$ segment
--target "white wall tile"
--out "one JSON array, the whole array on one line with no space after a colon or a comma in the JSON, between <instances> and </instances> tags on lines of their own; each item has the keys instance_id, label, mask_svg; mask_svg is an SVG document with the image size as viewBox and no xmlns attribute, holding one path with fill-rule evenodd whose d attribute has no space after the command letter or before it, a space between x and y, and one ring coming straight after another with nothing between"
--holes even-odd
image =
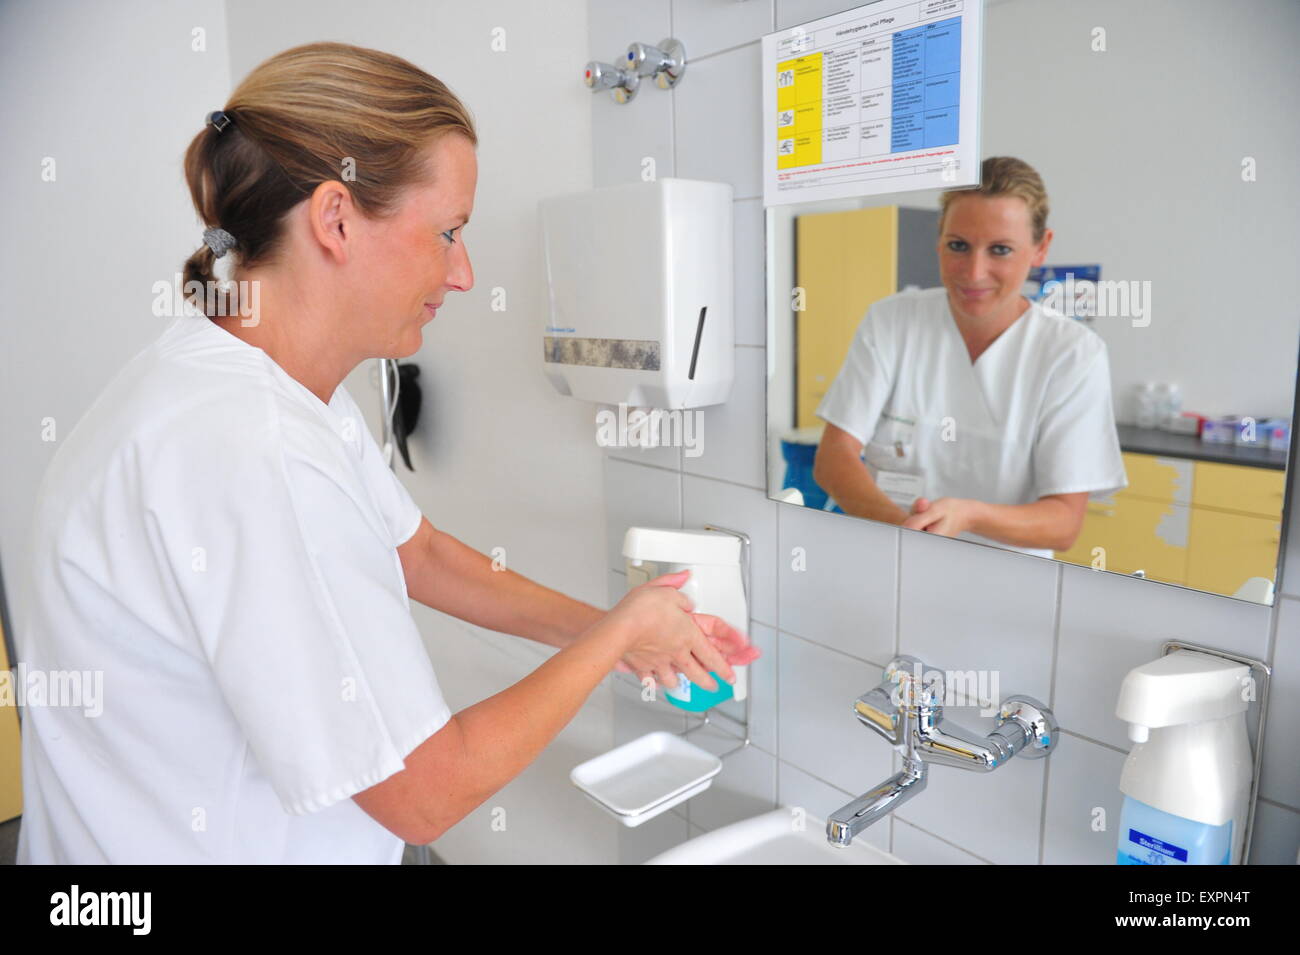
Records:
<instances>
[{"instance_id":1,"label":"white wall tile","mask_svg":"<svg viewBox=\"0 0 1300 955\"><path fill-rule=\"evenodd\" d=\"M710 831L769 811L776 807L776 758L752 745L736 750L740 740L711 726L705 726L686 737L689 741L716 755L723 756L723 768L706 791L687 801L687 817L691 824Z\"/></svg>"},{"instance_id":2,"label":"white wall tile","mask_svg":"<svg viewBox=\"0 0 1300 955\"><path fill-rule=\"evenodd\" d=\"M606 511L606 538L608 570L625 570L626 564L622 552L623 540L629 526L681 528L681 475L675 472L634 464L608 457L604 463L604 476Z\"/></svg>"},{"instance_id":3,"label":"white wall tile","mask_svg":"<svg viewBox=\"0 0 1300 955\"><path fill-rule=\"evenodd\" d=\"M929 669L957 671L983 670L989 673L988 687L1001 695L985 705L997 705L1008 693L1024 693L1048 703L1054 639L1058 568L1050 561L996 548L902 529L899 634L900 652L919 657Z\"/></svg>"},{"instance_id":4,"label":"white wall tile","mask_svg":"<svg viewBox=\"0 0 1300 955\"><path fill-rule=\"evenodd\" d=\"M639 181L643 175L643 162L647 157L654 160L656 177L673 176L673 92L659 89L644 79L634 98L627 104L616 104L608 91L592 93L592 146L594 187L600 187ZM595 0L588 3L589 40L588 59L621 65L630 43L639 41L653 44L671 34L670 0ZM575 77L580 77L578 70L583 64L575 64Z\"/></svg>"},{"instance_id":5,"label":"white wall tile","mask_svg":"<svg viewBox=\"0 0 1300 955\"><path fill-rule=\"evenodd\" d=\"M735 340L737 344L766 346L766 234L765 216L761 198L735 200L733 208L734 246L733 256L735 281L734 301L735 317Z\"/></svg>"},{"instance_id":6,"label":"white wall tile","mask_svg":"<svg viewBox=\"0 0 1300 955\"><path fill-rule=\"evenodd\" d=\"M896 819L894 827L894 854L909 864L918 865L986 865L990 863L900 819Z\"/></svg>"},{"instance_id":7,"label":"white wall tile","mask_svg":"<svg viewBox=\"0 0 1300 955\"><path fill-rule=\"evenodd\" d=\"M779 550L777 556L780 629L883 666L893 658L895 645L898 528L891 526L787 504L778 504ZM799 548L806 570L794 570L794 549Z\"/></svg>"},{"instance_id":8,"label":"white wall tile","mask_svg":"<svg viewBox=\"0 0 1300 955\"><path fill-rule=\"evenodd\" d=\"M832 786L781 760L778 766L778 782L779 804L794 809L802 809L806 814L802 821L809 826L824 826L827 817L852 801L856 795ZM885 817L865 829L855 838L884 851L889 851L889 839L890 827L889 819Z\"/></svg>"},{"instance_id":9,"label":"white wall tile","mask_svg":"<svg viewBox=\"0 0 1300 955\"><path fill-rule=\"evenodd\" d=\"M593 59L612 61L626 54L628 45L635 41L653 43L670 35L672 20L671 0L589 0L587 5L588 27Z\"/></svg>"},{"instance_id":10,"label":"white wall tile","mask_svg":"<svg viewBox=\"0 0 1300 955\"><path fill-rule=\"evenodd\" d=\"M778 702L779 697L778 676L778 642L776 630L761 624L755 624L750 635L752 644L760 649L762 655L749 666L750 711L750 736L752 744L774 755L777 750ZM745 702L730 700L718 707L738 722L743 723L745 714Z\"/></svg>"},{"instance_id":11,"label":"white wall tile","mask_svg":"<svg viewBox=\"0 0 1300 955\"><path fill-rule=\"evenodd\" d=\"M1160 583L1063 564L1060 634L1053 710L1063 727L1128 752L1127 728L1114 714L1121 682L1129 670L1159 657L1162 642L1176 639L1264 658L1271 610L1267 607Z\"/></svg>"},{"instance_id":12,"label":"white wall tile","mask_svg":"<svg viewBox=\"0 0 1300 955\"><path fill-rule=\"evenodd\" d=\"M743 346L734 348L735 375L729 398L725 403L706 407L690 412L698 415L695 436L697 454L684 447L682 456L682 469L686 473L718 478L762 490L766 488L765 432L766 382L765 349Z\"/></svg>"},{"instance_id":13,"label":"white wall tile","mask_svg":"<svg viewBox=\"0 0 1300 955\"><path fill-rule=\"evenodd\" d=\"M909 822L996 864L1035 864L1038 860L1046 760L1015 757L992 772L981 773L950 767L930 767L926 788L894 810L899 819ZM944 719L972 732L986 733L995 728L994 720L980 715L977 707L944 707Z\"/></svg>"},{"instance_id":14,"label":"white wall tile","mask_svg":"<svg viewBox=\"0 0 1300 955\"><path fill-rule=\"evenodd\" d=\"M862 5L862 0L776 0L776 29L784 29Z\"/></svg>"},{"instance_id":15,"label":"white wall tile","mask_svg":"<svg viewBox=\"0 0 1300 955\"><path fill-rule=\"evenodd\" d=\"M1257 805L1249 863L1253 865L1296 865L1300 860L1300 813L1262 802Z\"/></svg>"},{"instance_id":16,"label":"white wall tile","mask_svg":"<svg viewBox=\"0 0 1300 955\"><path fill-rule=\"evenodd\" d=\"M1119 778L1127 754L1067 733L1061 733L1056 748L1047 759L1047 810L1043 859L1044 864L1082 864L1109 865L1115 863L1118 843L1119 823L1124 796L1119 789ZM1099 806L1105 815L1094 813Z\"/></svg>"},{"instance_id":17,"label":"white wall tile","mask_svg":"<svg viewBox=\"0 0 1300 955\"><path fill-rule=\"evenodd\" d=\"M777 537L777 503L766 498L766 492L708 478L686 475L683 479L683 527L698 528L707 523L730 528L750 536L752 569L751 616L757 620L776 626L777 578L775 561Z\"/></svg>"},{"instance_id":18,"label":"white wall tile","mask_svg":"<svg viewBox=\"0 0 1300 955\"><path fill-rule=\"evenodd\" d=\"M662 443L649 447L630 444L614 444L602 448L606 457L673 470L680 470L683 451L681 446L672 442L674 429L670 423L671 419L662 420L658 434L651 436L649 440ZM624 407L621 422L619 406L605 403L592 403L588 405L593 409L593 434L597 433L596 412L608 412L612 417L599 420L613 422L617 441L638 440L644 431L636 427L636 419L629 420L629 416L634 409Z\"/></svg>"},{"instance_id":19,"label":"white wall tile","mask_svg":"<svg viewBox=\"0 0 1300 955\"><path fill-rule=\"evenodd\" d=\"M614 673L609 680L613 693L613 746L619 746L652 732L664 731L674 733L683 733L688 725L688 718L684 712L663 701L661 688L656 686L656 700L643 700L640 684L632 674Z\"/></svg>"},{"instance_id":20,"label":"white wall tile","mask_svg":"<svg viewBox=\"0 0 1300 955\"><path fill-rule=\"evenodd\" d=\"M778 636L780 702L778 754L781 759L845 791L858 795L892 775L891 762L892 749L887 742L858 721L852 707L858 696L880 684L879 668L782 632Z\"/></svg>"},{"instance_id":21,"label":"white wall tile","mask_svg":"<svg viewBox=\"0 0 1300 955\"><path fill-rule=\"evenodd\" d=\"M691 60L710 55L755 40L773 29L773 0L672 0L673 34L686 45L688 68L683 82L689 82Z\"/></svg>"},{"instance_id":22,"label":"white wall tile","mask_svg":"<svg viewBox=\"0 0 1300 955\"><path fill-rule=\"evenodd\" d=\"M1261 772L1261 796L1300 810L1300 737L1296 734L1300 726L1300 601L1287 597L1279 600L1277 633L1272 663L1273 672L1269 695L1269 711L1265 727L1264 757Z\"/></svg>"},{"instance_id":23,"label":"white wall tile","mask_svg":"<svg viewBox=\"0 0 1300 955\"><path fill-rule=\"evenodd\" d=\"M756 42L690 65L685 79L675 90L676 175L686 178L732 183L736 200L762 195L761 165L762 147L759 95L760 81L760 44Z\"/></svg>"}]
</instances>

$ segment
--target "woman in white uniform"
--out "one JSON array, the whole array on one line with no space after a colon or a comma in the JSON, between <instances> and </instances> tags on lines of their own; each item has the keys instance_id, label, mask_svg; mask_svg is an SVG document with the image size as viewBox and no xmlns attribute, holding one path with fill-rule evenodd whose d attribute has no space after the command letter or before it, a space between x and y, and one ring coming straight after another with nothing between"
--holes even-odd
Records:
<instances>
[{"instance_id":1,"label":"woman in white uniform","mask_svg":"<svg viewBox=\"0 0 1300 955\"><path fill-rule=\"evenodd\" d=\"M815 459L814 478L845 512L943 535L995 543L1045 557L1072 546L1081 528L1087 499L1117 491L1127 485L1117 437L1105 343L1092 330L1021 295L1030 269L1043 264L1051 241L1046 193L1038 173L1019 159L993 156L982 163L980 188L943 193L938 252L942 288L901 292L872 304L857 331L842 368L816 412L827 424Z\"/></svg>"},{"instance_id":2,"label":"woman in white uniform","mask_svg":"<svg viewBox=\"0 0 1300 955\"><path fill-rule=\"evenodd\" d=\"M210 229L184 272L199 292L213 287L215 258L230 254L244 293L177 317L110 384L56 453L37 497L33 544L35 590L30 617L17 631L19 655L28 669L102 675L101 713L64 706L27 705L23 728L24 811L18 860L37 863L316 862L396 863L406 843L430 843L521 772L571 719L597 684L616 666L675 687L677 671L707 687L758 655L743 635L716 617L692 613L677 573L636 588L608 613L532 583L432 527L385 463L342 379L366 358L411 356L448 291L467 291L474 280L461 232L473 206L476 132L465 108L440 81L398 57L331 42L288 50L256 68L191 143L184 165L196 209ZM450 713L409 610L408 596L476 624L561 648L520 683L459 713Z\"/></svg>"}]
</instances>

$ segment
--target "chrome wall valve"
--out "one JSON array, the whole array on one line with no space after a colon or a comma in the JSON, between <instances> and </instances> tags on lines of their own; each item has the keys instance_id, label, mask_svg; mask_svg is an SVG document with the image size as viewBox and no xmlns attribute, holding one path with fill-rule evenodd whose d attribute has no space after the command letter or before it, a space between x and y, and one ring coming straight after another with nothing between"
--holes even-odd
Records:
<instances>
[{"instance_id":1,"label":"chrome wall valve","mask_svg":"<svg viewBox=\"0 0 1300 955\"><path fill-rule=\"evenodd\" d=\"M633 71L608 63L597 61L590 61L585 67L584 84L593 91L610 90L612 98L619 103L627 103L635 96L640 84L640 76Z\"/></svg>"},{"instance_id":2,"label":"chrome wall valve","mask_svg":"<svg viewBox=\"0 0 1300 955\"><path fill-rule=\"evenodd\" d=\"M686 64L684 45L676 39L666 38L656 46L635 42L629 45L626 57L626 68L642 77L652 76L656 85L661 89L671 89L682 79Z\"/></svg>"}]
</instances>

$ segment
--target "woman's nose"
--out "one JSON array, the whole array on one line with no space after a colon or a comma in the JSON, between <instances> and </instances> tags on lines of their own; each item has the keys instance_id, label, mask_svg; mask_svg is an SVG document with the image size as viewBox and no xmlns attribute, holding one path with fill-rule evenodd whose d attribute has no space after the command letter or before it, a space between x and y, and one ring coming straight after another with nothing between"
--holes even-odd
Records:
<instances>
[{"instance_id":1,"label":"woman's nose","mask_svg":"<svg viewBox=\"0 0 1300 955\"><path fill-rule=\"evenodd\" d=\"M446 281L452 287L461 291L467 291L472 288L474 279L472 267L466 246L462 239L458 244L458 253L453 257L451 269L447 272Z\"/></svg>"},{"instance_id":2,"label":"woman's nose","mask_svg":"<svg viewBox=\"0 0 1300 955\"><path fill-rule=\"evenodd\" d=\"M977 282L987 277L989 270L989 263L987 257L979 251L975 251L963 259L960 271L962 277L971 282Z\"/></svg>"}]
</instances>

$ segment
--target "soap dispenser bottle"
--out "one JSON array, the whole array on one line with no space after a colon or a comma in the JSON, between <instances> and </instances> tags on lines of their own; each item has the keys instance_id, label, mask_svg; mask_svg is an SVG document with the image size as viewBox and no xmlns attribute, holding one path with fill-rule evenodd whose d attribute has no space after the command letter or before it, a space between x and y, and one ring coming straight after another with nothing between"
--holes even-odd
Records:
<instances>
[{"instance_id":1,"label":"soap dispenser bottle","mask_svg":"<svg viewBox=\"0 0 1300 955\"><path fill-rule=\"evenodd\" d=\"M719 617L741 631L748 630L748 604L742 577L741 537L720 531L630 527L625 535L623 552L626 559L627 580L629 588L645 583L656 577L685 569L692 573L679 590L691 600L695 611ZM744 701L748 692L748 665L734 665L736 684L728 684L717 672L709 671L718 688L711 691L690 681L684 674L678 674L679 686L664 691L667 702L683 710L700 713L730 699Z\"/></svg>"},{"instance_id":2,"label":"soap dispenser bottle","mask_svg":"<svg viewBox=\"0 0 1300 955\"><path fill-rule=\"evenodd\" d=\"M1123 767L1119 788L1125 795L1120 821L1117 864L1238 864L1241 860L1252 773L1252 760L1245 719L1248 704L1245 689L1249 667L1210 654L1179 649L1129 672L1121 687L1116 715L1128 723L1133 747Z\"/></svg>"}]
</instances>

